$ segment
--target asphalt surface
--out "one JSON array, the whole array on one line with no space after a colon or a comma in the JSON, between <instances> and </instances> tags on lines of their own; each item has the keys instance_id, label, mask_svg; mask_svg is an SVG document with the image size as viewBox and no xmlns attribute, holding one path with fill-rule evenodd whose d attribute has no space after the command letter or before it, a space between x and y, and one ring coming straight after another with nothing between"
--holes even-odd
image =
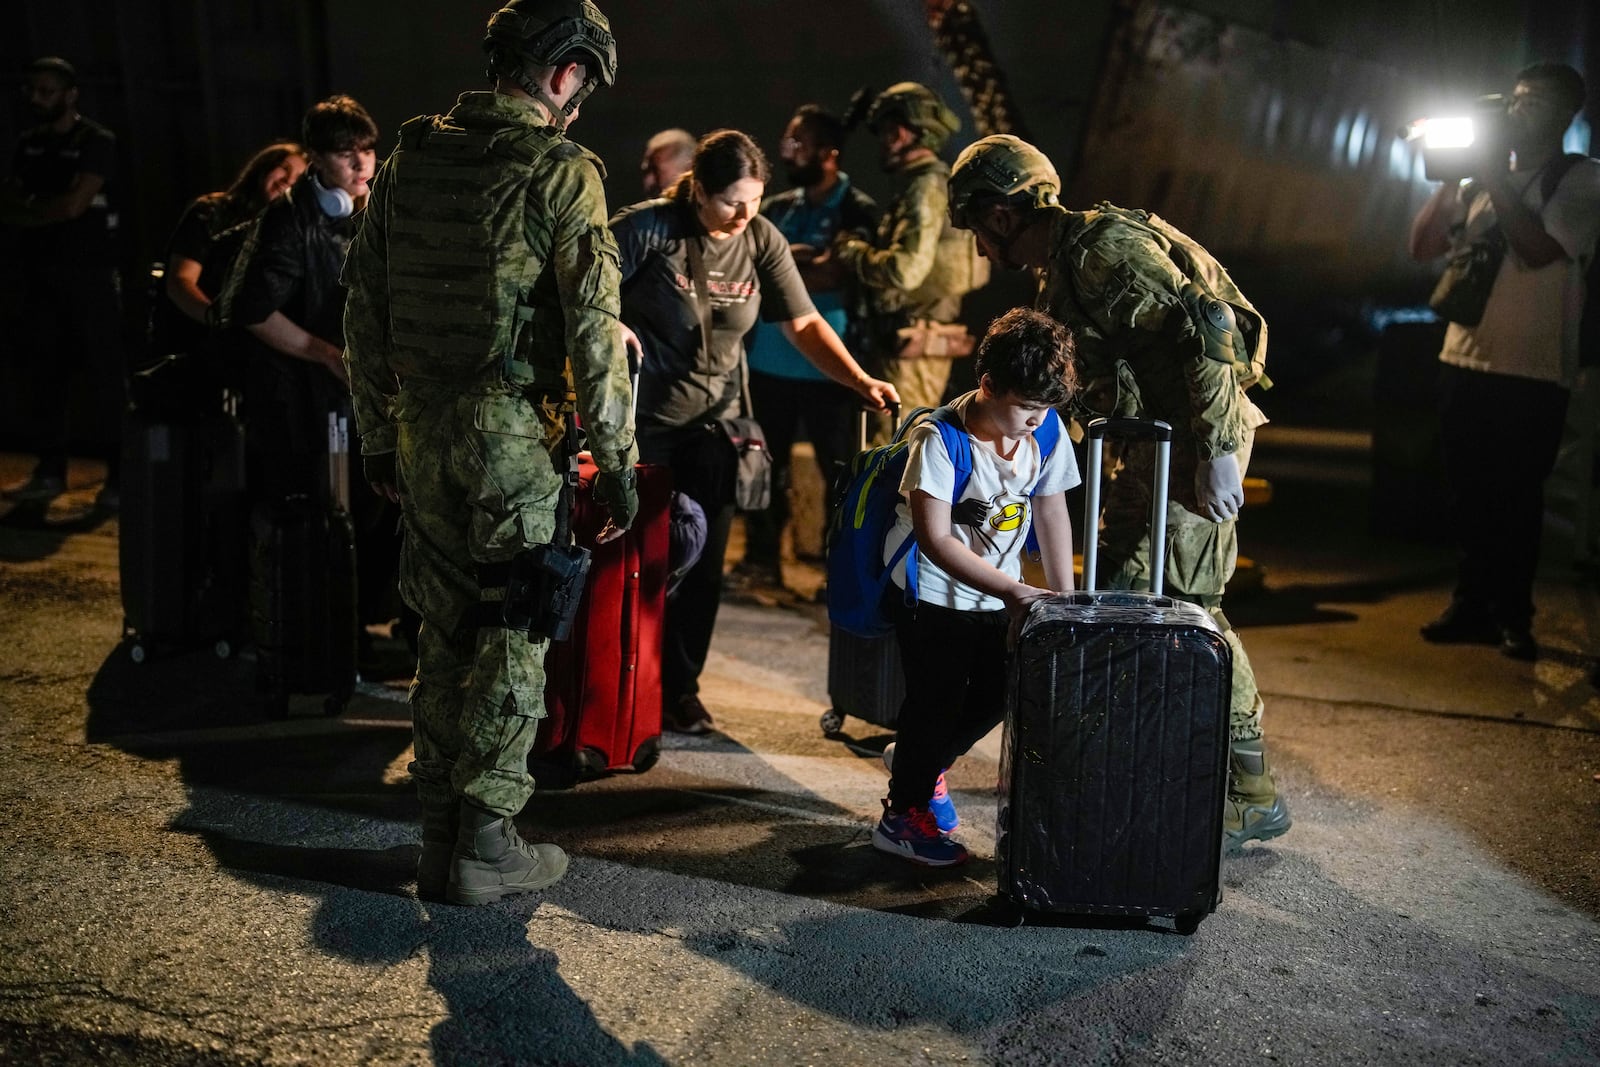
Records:
<instances>
[{"instance_id":1,"label":"asphalt surface","mask_svg":"<svg viewBox=\"0 0 1600 1067\"><path fill-rule=\"evenodd\" d=\"M89 514L94 472L76 468L74 491L46 512L0 515L0 1059L13 1063L200 1064L313 1063L807 1064L1276 1062L1292 1064L1596 1063L1600 1049L1600 694L1586 677L1600 640L1600 593L1551 546L1539 590L1541 661L1514 664L1489 649L1424 645L1415 630L1442 606L1451 569L1447 550L1369 536L1360 466L1264 441L1255 470L1274 478L1275 500L1245 518L1244 543L1266 574L1265 590L1230 603L1267 695L1267 733L1296 822L1290 834L1227 860L1222 907L1187 938L1160 924L1022 924L993 900L995 737L950 772L972 864L934 873L877 855L867 842L884 790L883 733L852 718L841 741L824 737L826 629L804 596L759 594L727 602L703 693L721 730L706 738L671 738L656 769L535 796L519 825L573 853L571 873L546 893L475 910L420 904L413 895L417 810L405 774L410 738L401 678L366 684L343 718L324 719L307 699L289 722L268 722L245 659L219 660L205 651L135 665L120 642L115 523ZM27 473L18 457L0 457L0 485ZM815 571L794 565L786 577L804 593Z\"/></svg>"}]
</instances>

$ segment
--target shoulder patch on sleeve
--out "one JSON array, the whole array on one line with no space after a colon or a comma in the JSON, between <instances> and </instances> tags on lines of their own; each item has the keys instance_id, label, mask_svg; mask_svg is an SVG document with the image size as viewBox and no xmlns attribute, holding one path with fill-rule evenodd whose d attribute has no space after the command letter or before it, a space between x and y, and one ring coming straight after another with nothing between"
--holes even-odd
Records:
<instances>
[{"instance_id":1,"label":"shoulder patch on sleeve","mask_svg":"<svg viewBox=\"0 0 1600 1067\"><path fill-rule=\"evenodd\" d=\"M607 171L603 162L595 153L574 142L564 141L549 151L550 157L563 162L580 158L587 158L593 165L603 181L607 176Z\"/></svg>"}]
</instances>

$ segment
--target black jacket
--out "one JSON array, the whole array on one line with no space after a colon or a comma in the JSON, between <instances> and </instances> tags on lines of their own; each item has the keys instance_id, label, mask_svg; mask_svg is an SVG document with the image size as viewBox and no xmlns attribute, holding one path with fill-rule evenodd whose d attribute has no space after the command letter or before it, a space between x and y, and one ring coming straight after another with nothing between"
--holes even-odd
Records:
<instances>
[{"instance_id":1,"label":"black jacket","mask_svg":"<svg viewBox=\"0 0 1600 1067\"><path fill-rule=\"evenodd\" d=\"M346 251L355 230L354 218L334 219L325 214L317 202L309 171L288 195L270 205L260 220L261 230L232 311L235 323L258 324L278 310L312 335L342 347L345 292L339 281Z\"/></svg>"}]
</instances>

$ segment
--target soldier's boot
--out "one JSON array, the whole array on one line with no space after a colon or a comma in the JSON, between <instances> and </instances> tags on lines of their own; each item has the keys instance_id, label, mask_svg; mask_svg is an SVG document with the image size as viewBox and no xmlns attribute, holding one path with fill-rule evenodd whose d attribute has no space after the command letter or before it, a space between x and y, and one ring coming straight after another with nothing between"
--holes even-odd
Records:
<instances>
[{"instance_id":1,"label":"soldier's boot","mask_svg":"<svg viewBox=\"0 0 1600 1067\"><path fill-rule=\"evenodd\" d=\"M1261 738L1245 741L1235 741L1231 743L1229 785L1224 815L1224 835L1229 849L1238 849L1250 840L1269 840L1286 832L1293 825L1286 803L1278 794Z\"/></svg>"},{"instance_id":2,"label":"soldier's boot","mask_svg":"<svg viewBox=\"0 0 1600 1067\"><path fill-rule=\"evenodd\" d=\"M422 846L417 869L417 894L420 899L433 902L445 902L457 833L461 803L455 799L446 801L424 797L421 800L421 828Z\"/></svg>"},{"instance_id":3,"label":"soldier's boot","mask_svg":"<svg viewBox=\"0 0 1600 1067\"><path fill-rule=\"evenodd\" d=\"M545 888L561 878L568 866L567 854L558 845L526 842L516 831L511 819L464 801L460 805L457 835L448 878L447 899L451 904L476 905L491 903L507 896Z\"/></svg>"}]
</instances>

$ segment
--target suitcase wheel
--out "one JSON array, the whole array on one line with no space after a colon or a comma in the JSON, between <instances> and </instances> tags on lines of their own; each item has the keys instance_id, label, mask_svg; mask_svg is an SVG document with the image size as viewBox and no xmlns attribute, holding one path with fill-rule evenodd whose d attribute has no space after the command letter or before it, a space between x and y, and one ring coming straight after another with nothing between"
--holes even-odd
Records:
<instances>
[{"instance_id":1,"label":"suitcase wheel","mask_svg":"<svg viewBox=\"0 0 1600 1067\"><path fill-rule=\"evenodd\" d=\"M216 657L220 659L227 659L231 657L233 653L233 648L230 642L225 639L220 639L213 645L213 651Z\"/></svg>"},{"instance_id":2,"label":"suitcase wheel","mask_svg":"<svg viewBox=\"0 0 1600 1067\"><path fill-rule=\"evenodd\" d=\"M1195 933L1203 916L1197 912L1189 912L1178 915L1175 919L1175 928L1177 933L1184 936L1189 936Z\"/></svg>"},{"instance_id":3,"label":"suitcase wheel","mask_svg":"<svg viewBox=\"0 0 1600 1067\"><path fill-rule=\"evenodd\" d=\"M605 754L598 749L591 746L586 746L577 749L573 756L573 765L577 775L581 779L585 779L597 777L604 775L608 766Z\"/></svg>"},{"instance_id":4,"label":"suitcase wheel","mask_svg":"<svg viewBox=\"0 0 1600 1067\"><path fill-rule=\"evenodd\" d=\"M660 738L657 736L646 739L635 752L632 762L633 770L638 773L642 773L651 769L658 762L660 754Z\"/></svg>"},{"instance_id":5,"label":"suitcase wheel","mask_svg":"<svg viewBox=\"0 0 1600 1067\"><path fill-rule=\"evenodd\" d=\"M129 650L130 659L137 664L141 664L145 662L147 658L147 651L143 645L136 641L131 644Z\"/></svg>"},{"instance_id":6,"label":"suitcase wheel","mask_svg":"<svg viewBox=\"0 0 1600 1067\"><path fill-rule=\"evenodd\" d=\"M846 715L836 709L830 709L820 717L820 726L824 735L831 738L837 736L841 733Z\"/></svg>"},{"instance_id":7,"label":"suitcase wheel","mask_svg":"<svg viewBox=\"0 0 1600 1067\"><path fill-rule=\"evenodd\" d=\"M347 691L330 694L323 702L322 709L324 715L331 718L339 716L346 708L353 693Z\"/></svg>"}]
</instances>

